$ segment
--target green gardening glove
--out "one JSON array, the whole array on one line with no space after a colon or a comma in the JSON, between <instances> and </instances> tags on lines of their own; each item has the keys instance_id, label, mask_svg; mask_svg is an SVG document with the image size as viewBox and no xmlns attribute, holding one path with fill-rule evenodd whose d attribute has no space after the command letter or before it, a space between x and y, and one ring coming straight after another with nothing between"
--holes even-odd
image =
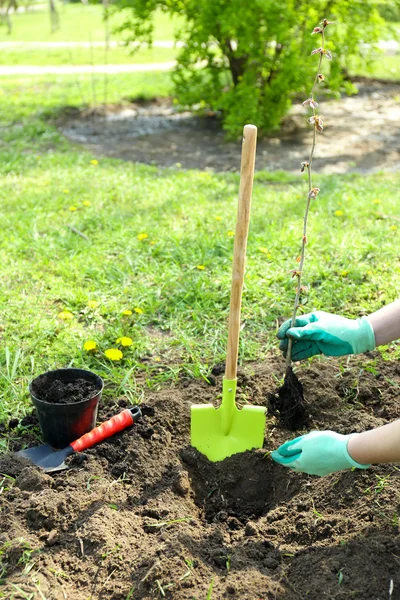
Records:
<instances>
[{"instance_id":1,"label":"green gardening glove","mask_svg":"<svg viewBox=\"0 0 400 600\"><path fill-rule=\"evenodd\" d=\"M313 431L306 435L298 437L283 444L276 450L271 453L271 458L278 463L299 472L303 472L313 475L324 476L342 470L354 467L362 469L367 469L370 465L363 465L358 463L352 459L347 450L347 445L349 438L358 434L342 435L332 431Z\"/></svg>"},{"instance_id":2,"label":"green gardening glove","mask_svg":"<svg viewBox=\"0 0 400 600\"><path fill-rule=\"evenodd\" d=\"M298 361L320 353L329 356L341 356L351 354L359 354L375 348L375 336L372 326L366 317L359 318L354 320L321 311L316 311L296 318L295 326L291 328L291 320L284 321L276 336L281 340L279 347L285 355L288 347L288 338L293 338L292 355L292 361Z\"/></svg>"}]
</instances>

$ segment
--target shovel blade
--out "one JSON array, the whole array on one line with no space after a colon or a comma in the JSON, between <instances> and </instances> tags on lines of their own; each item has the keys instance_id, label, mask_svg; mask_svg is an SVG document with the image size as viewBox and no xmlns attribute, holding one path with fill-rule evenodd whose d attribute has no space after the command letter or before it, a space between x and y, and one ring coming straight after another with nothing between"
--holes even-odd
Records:
<instances>
[{"instance_id":1,"label":"shovel blade","mask_svg":"<svg viewBox=\"0 0 400 600\"><path fill-rule=\"evenodd\" d=\"M206 456L212 462L221 461L234 454L257 448L262 448L264 440L264 433L266 421L265 408L256 406L246 406L240 410L235 407L232 420L232 424L226 436L223 432L221 417L222 413L221 408L215 409L212 404L206 405L192 405L191 410L191 445Z\"/></svg>"},{"instance_id":2,"label":"shovel blade","mask_svg":"<svg viewBox=\"0 0 400 600\"><path fill-rule=\"evenodd\" d=\"M48 445L43 445L23 450L16 453L19 456L29 460L36 465L44 469L45 473L51 473L64 470L68 468L64 461L70 455L74 452L72 447L70 446L62 450L54 451L52 447Z\"/></svg>"}]
</instances>

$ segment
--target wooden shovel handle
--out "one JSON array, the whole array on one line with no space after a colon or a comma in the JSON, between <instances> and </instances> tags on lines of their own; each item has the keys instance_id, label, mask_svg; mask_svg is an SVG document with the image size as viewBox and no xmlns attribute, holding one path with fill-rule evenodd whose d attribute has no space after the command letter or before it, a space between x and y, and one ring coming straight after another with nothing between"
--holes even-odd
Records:
<instances>
[{"instance_id":1,"label":"wooden shovel handle","mask_svg":"<svg viewBox=\"0 0 400 600\"><path fill-rule=\"evenodd\" d=\"M229 320L227 355L225 378L231 380L236 379L239 347L240 321L241 306L245 267L246 252L250 215L251 201L254 173L257 133L257 128L253 125L245 125L243 132L239 196L234 249L232 281Z\"/></svg>"}]
</instances>

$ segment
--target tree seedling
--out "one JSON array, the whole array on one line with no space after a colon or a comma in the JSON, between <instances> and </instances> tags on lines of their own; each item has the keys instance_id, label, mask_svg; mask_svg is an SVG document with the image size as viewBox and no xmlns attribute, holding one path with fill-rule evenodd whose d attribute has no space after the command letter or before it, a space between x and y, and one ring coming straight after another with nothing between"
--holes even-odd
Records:
<instances>
[{"instance_id":1,"label":"tree seedling","mask_svg":"<svg viewBox=\"0 0 400 600\"><path fill-rule=\"evenodd\" d=\"M307 289L303 284L303 276L305 257L305 251L307 243L307 224L311 204L318 196L320 189L314 185L312 168L317 138L317 134L323 132L323 120L317 110L319 105L315 98L317 86L325 80L325 76L321 72L323 59L331 60L332 56L325 46L325 33L327 26L332 23L325 19L312 31L312 35L321 36L321 45L310 53L319 57L318 64L309 98L302 102L303 106L311 110L311 114L308 119L308 123L312 126L313 132L312 143L309 158L301 163L301 173L307 172L308 178L308 186L303 223L300 253L296 260L297 266L292 272L292 277L296 282L296 288L293 312L291 319L291 327L295 327L297 313L301 303L301 296L307 293ZM278 411L281 425L289 429L297 429L306 423L307 413L304 401L303 387L292 369L292 340L289 338L286 356L286 371L283 385L278 390L278 396L271 397L271 404L273 411Z\"/></svg>"}]
</instances>

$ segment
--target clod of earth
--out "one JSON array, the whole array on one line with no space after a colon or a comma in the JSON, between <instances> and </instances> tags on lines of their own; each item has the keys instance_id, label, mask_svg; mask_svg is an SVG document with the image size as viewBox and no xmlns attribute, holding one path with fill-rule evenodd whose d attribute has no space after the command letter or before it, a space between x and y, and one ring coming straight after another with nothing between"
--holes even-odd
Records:
<instances>
[{"instance_id":1,"label":"clod of earth","mask_svg":"<svg viewBox=\"0 0 400 600\"><path fill-rule=\"evenodd\" d=\"M278 389L277 394L269 394L269 404L272 414L278 415L280 425L284 428L291 430L296 430L301 429L307 425L308 419L308 413L304 397L303 386L299 380L291 367L288 367L285 375L284 384Z\"/></svg>"}]
</instances>

